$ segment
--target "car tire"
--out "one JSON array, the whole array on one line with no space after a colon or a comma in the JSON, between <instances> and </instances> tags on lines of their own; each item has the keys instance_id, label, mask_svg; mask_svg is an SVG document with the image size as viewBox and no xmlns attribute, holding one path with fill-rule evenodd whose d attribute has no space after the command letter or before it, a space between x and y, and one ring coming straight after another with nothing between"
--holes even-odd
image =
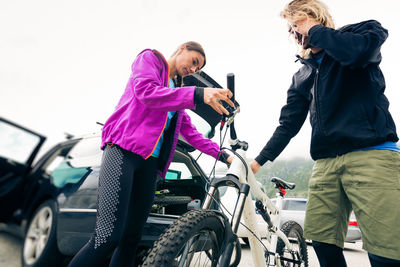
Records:
<instances>
[{"instance_id":1,"label":"car tire","mask_svg":"<svg viewBox=\"0 0 400 267\"><path fill-rule=\"evenodd\" d=\"M64 256L59 252L56 237L56 202L53 200L45 200L35 211L29 222L25 235L21 256L22 266L25 267L50 266L58 266L64 260Z\"/></svg>"}]
</instances>

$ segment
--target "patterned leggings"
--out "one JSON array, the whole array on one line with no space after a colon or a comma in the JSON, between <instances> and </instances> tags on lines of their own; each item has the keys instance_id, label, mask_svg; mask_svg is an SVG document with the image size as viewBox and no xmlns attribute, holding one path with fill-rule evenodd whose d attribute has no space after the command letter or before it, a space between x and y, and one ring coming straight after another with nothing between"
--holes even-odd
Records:
<instances>
[{"instance_id":1,"label":"patterned leggings","mask_svg":"<svg viewBox=\"0 0 400 267\"><path fill-rule=\"evenodd\" d=\"M137 246L141 238L141 234L151 208L153 202L155 190L157 165L157 158L151 157L145 160L138 155L120 148L114 144L113 146L105 148L103 155L99 179L98 198L98 206L95 230L91 238L88 242L75 256L70 263L69 267L83 266L87 267L92 266L100 266L113 251L110 266L133 266L136 252Z\"/></svg>"}]
</instances>

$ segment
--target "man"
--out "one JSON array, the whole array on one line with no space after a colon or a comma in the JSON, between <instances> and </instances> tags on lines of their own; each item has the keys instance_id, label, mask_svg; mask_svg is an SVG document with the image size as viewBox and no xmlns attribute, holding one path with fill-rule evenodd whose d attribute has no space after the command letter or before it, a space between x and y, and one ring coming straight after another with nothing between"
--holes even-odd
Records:
<instances>
[{"instance_id":1,"label":"man","mask_svg":"<svg viewBox=\"0 0 400 267\"><path fill-rule=\"evenodd\" d=\"M310 150L312 158L316 161L309 184L309 198L306 211L305 229L304 234L306 238L311 239L321 266L347 266L342 251L347 230L350 212L354 210L362 233L363 247L367 251L372 266L400 266L400 231L397 225L400 220L400 150L397 145L398 138L393 120L388 110L389 103L384 94L385 86L384 78L379 66L381 59L380 48L389 33L377 21L371 20L349 25L335 31L333 21L325 4L317 0L295 0L288 3L280 15L288 22L289 30L302 50L298 59L303 65L293 77L292 83L288 91L287 103L282 109L278 126L270 140L251 164L254 174L267 161L273 161L300 130L309 112L312 129L311 146Z\"/></svg>"}]
</instances>

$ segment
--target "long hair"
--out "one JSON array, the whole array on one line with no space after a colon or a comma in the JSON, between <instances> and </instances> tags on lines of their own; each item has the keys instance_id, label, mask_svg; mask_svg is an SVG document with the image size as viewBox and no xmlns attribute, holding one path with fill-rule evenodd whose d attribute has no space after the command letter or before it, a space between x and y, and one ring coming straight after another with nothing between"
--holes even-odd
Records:
<instances>
[{"instance_id":1,"label":"long hair","mask_svg":"<svg viewBox=\"0 0 400 267\"><path fill-rule=\"evenodd\" d=\"M324 26L331 28L335 28L335 26L332 17L329 12L328 7L322 2L318 0L293 0L286 5L280 14L283 19L294 21L304 19L308 17L313 18ZM309 57L310 49L306 49L302 48L300 53L303 58Z\"/></svg>"},{"instance_id":2,"label":"long hair","mask_svg":"<svg viewBox=\"0 0 400 267\"><path fill-rule=\"evenodd\" d=\"M206 62L206 57L205 52L202 46L198 43L194 41L189 41L182 44L185 45L186 49L190 51L195 51L199 53L203 56L204 60L204 62L200 69L201 69L205 66ZM178 75L174 78L174 82L176 86L182 86L182 77ZM180 45L171 56L171 57L175 55L179 50Z\"/></svg>"}]
</instances>

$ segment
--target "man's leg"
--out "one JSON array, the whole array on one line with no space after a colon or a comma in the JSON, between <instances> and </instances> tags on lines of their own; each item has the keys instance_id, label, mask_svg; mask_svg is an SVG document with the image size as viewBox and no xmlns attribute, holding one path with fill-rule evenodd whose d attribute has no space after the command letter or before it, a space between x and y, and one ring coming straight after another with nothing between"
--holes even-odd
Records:
<instances>
[{"instance_id":1,"label":"man's leg","mask_svg":"<svg viewBox=\"0 0 400 267\"><path fill-rule=\"evenodd\" d=\"M343 158L340 157L317 160L313 170L312 176L309 183L309 198L307 203L305 223L304 236L308 239L313 240L313 245L321 266L347 266L342 251L344 244L344 240L347 232L349 216L351 211L351 205L342 187L341 178L343 171Z\"/></svg>"},{"instance_id":2,"label":"man's leg","mask_svg":"<svg viewBox=\"0 0 400 267\"><path fill-rule=\"evenodd\" d=\"M386 258L369 253L368 254L371 265L371 267L396 267L400 266L400 260L395 260L387 258Z\"/></svg>"},{"instance_id":3,"label":"man's leg","mask_svg":"<svg viewBox=\"0 0 400 267\"><path fill-rule=\"evenodd\" d=\"M398 152L386 150L369 150L352 152L345 154L345 164L346 166L342 181L343 187L352 205L354 211L362 234L363 248L371 254L390 259L396 260L400 260L400 228L398 227L400 220L400 155Z\"/></svg>"},{"instance_id":4,"label":"man's leg","mask_svg":"<svg viewBox=\"0 0 400 267\"><path fill-rule=\"evenodd\" d=\"M313 240L312 244L315 251L321 267L345 267L347 266L343 253L343 249L335 245L314 241Z\"/></svg>"}]
</instances>

